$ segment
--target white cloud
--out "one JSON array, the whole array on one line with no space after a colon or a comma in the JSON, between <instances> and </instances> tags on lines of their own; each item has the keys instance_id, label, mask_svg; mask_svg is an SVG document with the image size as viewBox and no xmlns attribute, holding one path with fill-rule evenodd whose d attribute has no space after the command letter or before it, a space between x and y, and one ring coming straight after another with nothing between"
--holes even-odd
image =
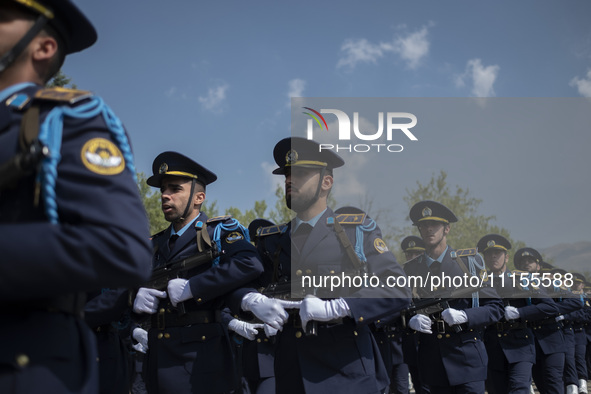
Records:
<instances>
[{"instance_id":1,"label":"white cloud","mask_svg":"<svg viewBox=\"0 0 591 394\"><path fill-rule=\"evenodd\" d=\"M306 85L306 81L301 79L293 79L288 82L288 91L287 95L289 100L288 101L287 106L289 107L291 104L291 97L303 97L303 93L305 89Z\"/></svg>"},{"instance_id":2,"label":"white cloud","mask_svg":"<svg viewBox=\"0 0 591 394\"><path fill-rule=\"evenodd\" d=\"M283 187L285 179L283 176L272 174L272 171L279 167L275 163L261 162L261 167L263 171L266 182L270 187L269 192L274 194L278 186Z\"/></svg>"},{"instance_id":3,"label":"white cloud","mask_svg":"<svg viewBox=\"0 0 591 394\"><path fill-rule=\"evenodd\" d=\"M591 67L587 72L587 74L585 78L574 77L570 82L569 85L573 87L576 87L579 94L584 97L591 97Z\"/></svg>"},{"instance_id":4,"label":"white cloud","mask_svg":"<svg viewBox=\"0 0 591 394\"><path fill-rule=\"evenodd\" d=\"M467 62L466 71L461 75L457 76L455 82L457 87L465 87L467 78L472 84L471 92L474 97L490 97L495 96L493 85L498 75L500 68L498 65L483 66L481 60L482 59L472 59Z\"/></svg>"},{"instance_id":5,"label":"white cloud","mask_svg":"<svg viewBox=\"0 0 591 394\"><path fill-rule=\"evenodd\" d=\"M169 98L172 98L175 94L177 92L177 88L175 86L171 86L165 93L165 96Z\"/></svg>"},{"instance_id":6,"label":"white cloud","mask_svg":"<svg viewBox=\"0 0 591 394\"><path fill-rule=\"evenodd\" d=\"M198 96L198 101L202 104L204 108L210 111L218 113L222 112L221 106L226 97L226 92L229 87L227 84L223 84L215 88L210 88L206 97Z\"/></svg>"},{"instance_id":7,"label":"white cloud","mask_svg":"<svg viewBox=\"0 0 591 394\"><path fill-rule=\"evenodd\" d=\"M390 53L399 55L402 60L406 62L407 66L412 69L417 68L421 62L429 53L430 44L428 37L429 28L432 24L425 26L418 31L401 36L397 36L390 42L383 42L376 44L370 42L366 39L356 39L358 40L346 39L341 48L341 52L345 53L339 60L337 64L337 68L344 67L354 68L358 63L369 63L376 64L379 59Z\"/></svg>"},{"instance_id":8,"label":"white cloud","mask_svg":"<svg viewBox=\"0 0 591 394\"><path fill-rule=\"evenodd\" d=\"M347 38L341 47L341 51L345 53L344 57L340 58L337 64L337 68L346 67L354 68L359 63L371 63L375 64L379 58L383 57L384 51L380 44L373 44L365 39L352 40Z\"/></svg>"}]
</instances>

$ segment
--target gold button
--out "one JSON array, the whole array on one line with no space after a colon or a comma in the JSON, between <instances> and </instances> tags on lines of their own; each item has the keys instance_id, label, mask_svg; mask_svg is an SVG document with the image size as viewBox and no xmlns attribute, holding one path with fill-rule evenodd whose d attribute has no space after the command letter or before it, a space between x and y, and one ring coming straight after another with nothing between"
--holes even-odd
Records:
<instances>
[{"instance_id":1,"label":"gold button","mask_svg":"<svg viewBox=\"0 0 591 394\"><path fill-rule=\"evenodd\" d=\"M305 272L307 273L305 274L311 274L312 272L312 270L311 269L307 269Z\"/></svg>"},{"instance_id":2,"label":"gold button","mask_svg":"<svg viewBox=\"0 0 591 394\"><path fill-rule=\"evenodd\" d=\"M503 336L500 334L497 335L499 338Z\"/></svg>"},{"instance_id":3,"label":"gold button","mask_svg":"<svg viewBox=\"0 0 591 394\"><path fill-rule=\"evenodd\" d=\"M100 358L98 357L96 357L96 361L99 362L100 362Z\"/></svg>"},{"instance_id":4,"label":"gold button","mask_svg":"<svg viewBox=\"0 0 591 394\"><path fill-rule=\"evenodd\" d=\"M159 309L159 313L165 313L165 309L164 308L160 308L162 309Z\"/></svg>"},{"instance_id":5,"label":"gold button","mask_svg":"<svg viewBox=\"0 0 591 394\"><path fill-rule=\"evenodd\" d=\"M202 336L201 338L202 340L206 340L206 336Z\"/></svg>"},{"instance_id":6,"label":"gold button","mask_svg":"<svg viewBox=\"0 0 591 394\"><path fill-rule=\"evenodd\" d=\"M296 274L297 276L301 276L302 275L302 271L300 270L296 270Z\"/></svg>"},{"instance_id":7,"label":"gold button","mask_svg":"<svg viewBox=\"0 0 591 394\"><path fill-rule=\"evenodd\" d=\"M353 333L355 336L359 336L358 335L357 331L353 331Z\"/></svg>"},{"instance_id":8,"label":"gold button","mask_svg":"<svg viewBox=\"0 0 591 394\"><path fill-rule=\"evenodd\" d=\"M380 323L380 320L375 321L378 323Z\"/></svg>"},{"instance_id":9,"label":"gold button","mask_svg":"<svg viewBox=\"0 0 591 394\"><path fill-rule=\"evenodd\" d=\"M261 343L261 339L259 338L257 338L257 343Z\"/></svg>"},{"instance_id":10,"label":"gold button","mask_svg":"<svg viewBox=\"0 0 591 394\"><path fill-rule=\"evenodd\" d=\"M363 317L359 317L358 321L361 322L363 322L364 318Z\"/></svg>"},{"instance_id":11,"label":"gold button","mask_svg":"<svg viewBox=\"0 0 591 394\"><path fill-rule=\"evenodd\" d=\"M197 301L198 302L202 302L202 298L198 298Z\"/></svg>"},{"instance_id":12,"label":"gold button","mask_svg":"<svg viewBox=\"0 0 591 394\"><path fill-rule=\"evenodd\" d=\"M446 338L450 338L450 334L446 334L445 336Z\"/></svg>"},{"instance_id":13,"label":"gold button","mask_svg":"<svg viewBox=\"0 0 591 394\"><path fill-rule=\"evenodd\" d=\"M268 339L266 338L265 337L264 342L268 342Z\"/></svg>"},{"instance_id":14,"label":"gold button","mask_svg":"<svg viewBox=\"0 0 591 394\"><path fill-rule=\"evenodd\" d=\"M438 290L438 287L433 287L433 290L436 291Z\"/></svg>"},{"instance_id":15,"label":"gold button","mask_svg":"<svg viewBox=\"0 0 591 394\"><path fill-rule=\"evenodd\" d=\"M336 272L334 270L330 270L330 274L334 274Z\"/></svg>"},{"instance_id":16,"label":"gold button","mask_svg":"<svg viewBox=\"0 0 591 394\"><path fill-rule=\"evenodd\" d=\"M163 336L162 332L161 334L160 332L157 336L157 339L161 339Z\"/></svg>"},{"instance_id":17,"label":"gold button","mask_svg":"<svg viewBox=\"0 0 591 394\"><path fill-rule=\"evenodd\" d=\"M27 366L28 365L30 361L29 357L25 354L20 354L16 356L16 362L18 366L22 368Z\"/></svg>"},{"instance_id":18,"label":"gold button","mask_svg":"<svg viewBox=\"0 0 591 394\"><path fill-rule=\"evenodd\" d=\"M525 338L529 338L529 336L527 335L525 335Z\"/></svg>"},{"instance_id":19,"label":"gold button","mask_svg":"<svg viewBox=\"0 0 591 394\"><path fill-rule=\"evenodd\" d=\"M169 339L170 338L170 334L169 333L165 333L164 336L164 338Z\"/></svg>"},{"instance_id":20,"label":"gold button","mask_svg":"<svg viewBox=\"0 0 591 394\"><path fill-rule=\"evenodd\" d=\"M506 338L507 334L508 333L506 333L502 335L504 335Z\"/></svg>"},{"instance_id":21,"label":"gold button","mask_svg":"<svg viewBox=\"0 0 591 394\"><path fill-rule=\"evenodd\" d=\"M437 336L438 339L441 339L442 337L441 333L440 335L439 333Z\"/></svg>"},{"instance_id":22,"label":"gold button","mask_svg":"<svg viewBox=\"0 0 591 394\"><path fill-rule=\"evenodd\" d=\"M298 330L297 332L296 330L295 337L297 338L301 338L302 336L302 332Z\"/></svg>"},{"instance_id":23,"label":"gold button","mask_svg":"<svg viewBox=\"0 0 591 394\"><path fill-rule=\"evenodd\" d=\"M478 338L474 337L474 340L477 341L477 339Z\"/></svg>"}]
</instances>

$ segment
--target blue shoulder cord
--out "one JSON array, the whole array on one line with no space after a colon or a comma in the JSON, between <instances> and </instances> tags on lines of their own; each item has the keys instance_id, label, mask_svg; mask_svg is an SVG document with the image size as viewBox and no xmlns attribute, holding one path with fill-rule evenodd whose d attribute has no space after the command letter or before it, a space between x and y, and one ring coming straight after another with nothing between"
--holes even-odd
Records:
<instances>
[{"instance_id":1,"label":"blue shoulder cord","mask_svg":"<svg viewBox=\"0 0 591 394\"><path fill-rule=\"evenodd\" d=\"M469 255L468 257L469 269L471 275L474 276L478 276L478 274L476 270L476 268L481 271L485 269L484 263L482 260L482 264L478 262L478 261L475 256L476 255ZM479 293L475 291L472 295L472 308L479 307Z\"/></svg>"},{"instance_id":2,"label":"blue shoulder cord","mask_svg":"<svg viewBox=\"0 0 591 394\"><path fill-rule=\"evenodd\" d=\"M358 225L356 228L356 242L354 247L355 251L359 258L363 263L367 263L367 259L364 253L364 246L363 248L364 240L364 232L370 232L374 230L377 226L376 222L370 218L368 225Z\"/></svg>"},{"instance_id":3,"label":"blue shoulder cord","mask_svg":"<svg viewBox=\"0 0 591 394\"><path fill-rule=\"evenodd\" d=\"M239 230L245 238L250 244L250 239L248 231L239 221L233 218L230 218L228 224L220 223L215 227L212 240L216 242L218 250L222 250L221 245L221 238L222 230L228 232ZM218 257L213 261L212 266L216 266L219 265L220 257Z\"/></svg>"},{"instance_id":4,"label":"blue shoulder cord","mask_svg":"<svg viewBox=\"0 0 591 394\"><path fill-rule=\"evenodd\" d=\"M43 159L40 170L37 175L36 180L41 187L46 216L52 224L58 224L59 221L55 188L57 177L57 166L61 158L60 152L61 148L64 116L79 119L88 119L102 115L126 162L126 166L132 174L137 183L136 172L130 146L122 123L100 97L92 96L90 101L76 107L60 106L53 108L47 116L40 128L39 141L49 148L49 155Z\"/></svg>"}]
</instances>

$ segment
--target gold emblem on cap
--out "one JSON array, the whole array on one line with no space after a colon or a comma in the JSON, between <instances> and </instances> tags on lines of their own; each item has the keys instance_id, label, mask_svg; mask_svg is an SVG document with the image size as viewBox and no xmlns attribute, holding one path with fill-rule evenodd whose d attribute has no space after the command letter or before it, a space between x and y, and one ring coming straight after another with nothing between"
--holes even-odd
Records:
<instances>
[{"instance_id":1,"label":"gold emblem on cap","mask_svg":"<svg viewBox=\"0 0 591 394\"><path fill-rule=\"evenodd\" d=\"M415 241L411 240L408 245L409 248L414 248L416 245Z\"/></svg>"},{"instance_id":2,"label":"gold emblem on cap","mask_svg":"<svg viewBox=\"0 0 591 394\"><path fill-rule=\"evenodd\" d=\"M493 240L489 240L487 243L487 247L492 247L496 245L495 241Z\"/></svg>"},{"instance_id":3,"label":"gold emblem on cap","mask_svg":"<svg viewBox=\"0 0 591 394\"><path fill-rule=\"evenodd\" d=\"M164 174L168 171L168 167L167 163L162 163L159 168L159 174Z\"/></svg>"},{"instance_id":4,"label":"gold emblem on cap","mask_svg":"<svg viewBox=\"0 0 591 394\"><path fill-rule=\"evenodd\" d=\"M531 256L531 255L528 251L524 251L522 254L522 256Z\"/></svg>"},{"instance_id":5,"label":"gold emblem on cap","mask_svg":"<svg viewBox=\"0 0 591 394\"><path fill-rule=\"evenodd\" d=\"M425 207L422 211L422 216L424 217L428 217L432 215L432 211L429 207Z\"/></svg>"},{"instance_id":6,"label":"gold emblem on cap","mask_svg":"<svg viewBox=\"0 0 591 394\"><path fill-rule=\"evenodd\" d=\"M295 164L297 162L298 158L298 152L292 149L288 151L285 158L286 160L286 164L291 165Z\"/></svg>"}]
</instances>

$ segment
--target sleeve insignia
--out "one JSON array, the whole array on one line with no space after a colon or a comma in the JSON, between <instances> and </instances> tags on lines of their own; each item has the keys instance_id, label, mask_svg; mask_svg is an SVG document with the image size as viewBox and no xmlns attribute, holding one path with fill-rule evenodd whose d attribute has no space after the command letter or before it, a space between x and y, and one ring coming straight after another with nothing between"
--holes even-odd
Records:
<instances>
[{"instance_id":1,"label":"sleeve insignia","mask_svg":"<svg viewBox=\"0 0 591 394\"><path fill-rule=\"evenodd\" d=\"M374 241L374 246L377 251L381 254L387 252L388 250L388 248L384 241L380 238L376 238Z\"/></svg>"},{"instance_id":2,"label":"sleeve insignia","mask_svg":"<svg viewBox=\"0 0 591 394\"><path fill-rule=\"evenodd\" d=\"M60 87L54 87L52 88L48 88L42 89L37 92L34 97L35 99L44 100L63 102L70 104L74 104L82 100L92 96L92 92L64 88Z\"/></svg>"},{"instance_id":3,"label":"sleeve insignia","mask_svg":"<svg viewBox=\"0 0 591 394\"><path fill-rule=\"evenodd\" d=\"M125 167L125 161L121 152L117 146L112 141L102 138L95 138L86 142L83 146L81 152L81 159L85 167L92 172L102 175L116 175L122 172Z\"/></svg>"},{"instance_id":4,"label":"sleeve insignia","mask_svg":"<svg viewBox=\"0 0 591 394\"><path fill-rule=\"evenodd\" d=\"M239 232L233 231L235 232L232 232L226 236L225 241L226 243L230 244L240 240L244 239L243 235Z\"/></svg>"},{"instance_id":5,"label":"sleeve insignia","mask_svg":"<svg viewBox=\"0 0 591 394\"><path fill-rule=\"evenodd\" d=\"M219 216L211 218L208 219L206 223L208 224L211 223L220 221L224 221L233 217L230 215L226 215L224 216Z\"/></svg>"},{"instance_id":6,"label":"sleeve insignia","mask_svg":"<svg viewBox=\"0 0 591 394\"><path fill-rule=\"evenodd\" d=\"M277 225L265 227L261 227L257 232L259 237L266 236L274 234L283 233L287 227L285 224L281 224L283 225Z\"/></svg>"},{"instance_id":7,"label":"sleeve insignia","mask_svg":"<svg viewBox=\"0 0 591 394\"><path fill-rule=\"evenodd\" d=\"M10 97L5 103L8 106L13 107L19 110L21 110L28 104L30 100L28 94L18 93Z\"/></svg>"}]
</instances>

